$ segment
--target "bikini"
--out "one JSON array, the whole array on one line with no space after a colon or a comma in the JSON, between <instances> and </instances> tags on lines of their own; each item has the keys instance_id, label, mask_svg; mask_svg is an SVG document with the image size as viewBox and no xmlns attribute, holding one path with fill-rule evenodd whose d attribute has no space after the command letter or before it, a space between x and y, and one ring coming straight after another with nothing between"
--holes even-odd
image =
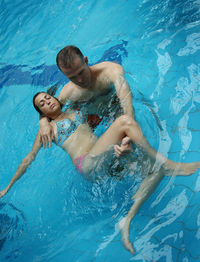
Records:
<instances>
[{"instance_id":1,"label":"bikini","mask_svg":"<svg viewBox=\"0 0 200 262\"><path fill-rule=\"evenodd\" d=\"M60 121L53 121L55 122L57 126L58 140L57 144L60 146L62 146L65 140L74 133L78 126L84 122L84 119L82 114L81 111L77 110L75 112L75 120L73 121L67 118ZM75 165L75 167L80 174L84 173L83 172L82 168L83 164L83 161L87 155L88 154L85 154L75 159L74 163Z\"/></svg>"},{"instance_id":2,"label":"bikini","mask_svg":"<svg viewBox=\"0 0 200 262\"><path fill-rule=\"evenodd\" d=\"M57 127L58 139L58 143L56 143L60 146L62 146L65 140L76 130L79 125L85 122L85 120L80 110L76 110L75 113L75 120L73 121L68 119L64 119L58 122L54 121L56 123ZM103 121L99 118L95 119L95 127L98 126L98 129L95 130L94 134L98 136L99 137L107 130L114 120L107 117L105 117ZM88 154L84 154L74 160L74 164L76 169L79 173L79 174L83 174L83 162L85 158ZM68 106L66 106L64 111L68 111ZM91 114L88 120L92 120L94 123L94 119L91 119ZM104 123L99 124L101 121ZM92 117L94 118L94 114Z\"/></svg>"}]
</instances>

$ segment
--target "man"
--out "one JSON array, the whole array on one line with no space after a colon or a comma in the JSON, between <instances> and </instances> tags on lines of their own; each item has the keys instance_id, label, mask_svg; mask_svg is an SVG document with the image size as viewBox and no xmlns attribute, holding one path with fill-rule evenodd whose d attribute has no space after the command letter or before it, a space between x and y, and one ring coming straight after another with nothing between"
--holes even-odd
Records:
<instances>
[{"instance_id":1,"label":"man","mask_svg":"<svg viewBox=\"0 0 200 262\"><path fill-rule=\"evenodd\" d=\"M123 69L121 65L111 62L103 62L92 66L88 66L88 58L84 56L78 48L74 46L66 46L57 54L57 65L61 72L65 74L70 81L62 89L58 99L64 104L68 101L70 101L71 106L77 107L89 114L98 115L99 119L98 123L104 118L106 117L107 125L118 115L120 114L120 108L124 111L122 112L134 118L134 111L132 105L132 95L128 84L125 78ZM39 123L40 127L40 134L43 146L51 146L51 142L53 134L48 119L42 118ZM116 95L113 95L113 87L114 87Z\"/></svg>"}]
</instances>

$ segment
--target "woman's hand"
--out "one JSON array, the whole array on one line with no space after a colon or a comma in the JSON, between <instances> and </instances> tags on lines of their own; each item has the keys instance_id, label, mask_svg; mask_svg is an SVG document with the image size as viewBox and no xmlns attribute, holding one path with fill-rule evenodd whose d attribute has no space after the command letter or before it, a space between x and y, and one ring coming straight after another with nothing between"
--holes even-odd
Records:
<instances>
[{"instance_id":1,"label":"woman's hand","mask_svg":"<svg viewBox=\"0 0 200 262\"><path fill-rule=\"evenodd\" d=\"M44 149L45 147L47 148L52 146L52 141L54 134L52 125L51 125L47 119L43 118L39 121L39 125L40 129L39 128L40 141L42 144Z\"/></svg>"},{"instance_id":2,"label":"woman's hand","mask_svg":"<svg viewBox=\"0 0 200 262\"><path fill-rule=\"evenodd\" d=\"M121 142L121 145L114 145L115 155L118 157L124 154L132 152L131 151L131 143L130 145L131 140L130 138L126 136L126 137L123 138Z\"/></svg>"},{"instance_id":3,"label":"woman's hand","mask_svg":"<svg viewBox=\"0 0 200 262\"><path fill-rule=\"evenodd\" d=\"M1 198L8 192L9 188L8 187L4 189L5 190L0 191L0 198Z\"/></svg>"}]
</instances>

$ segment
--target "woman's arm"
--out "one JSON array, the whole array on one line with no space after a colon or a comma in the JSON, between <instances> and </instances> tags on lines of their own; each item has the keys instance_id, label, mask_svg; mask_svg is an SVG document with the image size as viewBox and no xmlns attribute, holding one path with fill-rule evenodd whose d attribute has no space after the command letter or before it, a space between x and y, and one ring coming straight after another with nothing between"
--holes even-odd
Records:
<instances>
[{"instance_id":1,"label":"woman's arm","mask_svg":"<svg viewBox=\"0 0 200 262\"><path fill-rule=\"evenodd\" d=\"M38 152L41 147L40 137L39 136L39 132L37 135L31 151L28 154L23 160L17 170L15 174L11 180L9 184L4 190L0 191L0 198L4 196L10 189L17 180L21 178L21 177L26 171L26 170L29 166L34 160Z\"/></svg>"}]
</instances>

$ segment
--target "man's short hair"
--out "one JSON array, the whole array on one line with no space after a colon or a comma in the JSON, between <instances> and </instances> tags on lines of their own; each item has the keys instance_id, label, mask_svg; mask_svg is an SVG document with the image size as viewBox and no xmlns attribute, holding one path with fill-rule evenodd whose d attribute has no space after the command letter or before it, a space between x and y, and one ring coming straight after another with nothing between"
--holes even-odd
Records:
<instances>
[{"instance_id":1,"label":"man's short hair","mask_svg":"<svg viewBox=\"0 0 200 262\"><path fill-rule=\"evenodd\" d=\"M80 49L75 46L69 45L71 46L67 46L60 50L57 56L56 60L58 68L62 71L62 68L70 68L74 60L75 56L79 56L82 62L84 61L84 57Z\"/></svg>"}]
</instances>

